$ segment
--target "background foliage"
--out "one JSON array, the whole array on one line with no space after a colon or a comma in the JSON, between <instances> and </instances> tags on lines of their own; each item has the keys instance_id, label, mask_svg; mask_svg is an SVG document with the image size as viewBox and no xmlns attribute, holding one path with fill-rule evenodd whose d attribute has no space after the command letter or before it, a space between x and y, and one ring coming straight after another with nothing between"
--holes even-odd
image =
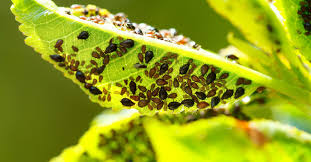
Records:
<instances>
[{"instance_id":1,"label":"background foliage","mask_svg":"<svg viewBox=\"0 0 311 162\"><path fill-rule=\"evenodd\" d=\"M11 162L21 161L26 162L40 162L45 161L58 154L65 147L75 144L78 139L89 127L89 123L95 115L101 112L102 108L98 105L89 101L88 97L75 85L69 80L63 77L63 74L55 69L48 63L41 59L32 49L25 45L23 41L24 37L18 30L17 26L18 24L9 10L11 3L9 0L2 0L0 3L2 24L0 27L0 46L2 50L0 57L0 99L1 103L0 114L0 161ZM209 7L204 0L191 1L181 0L158 0L156 4L149 0L116 0L112 1L102 0L93 0L92 3L108 9L113 13L124 12L130 16L130 19L136 22L144 22L154 25L159 28L164 28L175 27L177 30L201 44L204 48L216 51L227 45L226 34L230 31L236 31L231 25L211 9ZM69 6L74 3L85 4L89 2L78 0L55 0L56 4L62 6Z\"/></svg>"}]
</instances>

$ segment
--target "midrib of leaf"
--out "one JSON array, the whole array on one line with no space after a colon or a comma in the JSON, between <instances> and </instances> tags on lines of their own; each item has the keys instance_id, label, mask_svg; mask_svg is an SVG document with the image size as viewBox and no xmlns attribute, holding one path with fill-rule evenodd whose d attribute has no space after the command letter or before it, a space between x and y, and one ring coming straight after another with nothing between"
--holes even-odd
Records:
<instances>
[{"instance_id":1,"label":"midrib of leaf","mask_svg":"<svg viewBox=\"0 0 311 162\"><path fill-rule=\"evenodd\" d=\"M16 15L16 19L23 24L19 28L27 37L25 41L28 45L33 47L37 52L41 53L44 59L56 65L48 56L54 54L53 47L58 39L64 39L64 51L69 53L72 44L79 47L80 51L76 58L81 61L85 59L87 63L92 59L90 55L93 49L98 46L103 47L107 46L107 42L112 38L121 37L134 40L136 45L127 52L126 56L119 58L125 62L115 61L112 66L110 63L106 68L103 74L108 73L107 78L105 77L99 88L120 80L123 76L128 77L134 73L141 73L143 75L144 70L139 70L131 69L125 72L112 68L117 67L121 69L121 65L128 64L132 65L138 62L131 59L125 60L125 57L133 58L137 58L138 49L144 44L155 53L155 59L160 59L160 53L174 52L180 55L183 62L190 58L194 59L200 66L204 63L218 67L223 71L227 71L236 78L241 77L253 80L252 86L246 87L246 95L251 94L259 84L273 88L285 94L303 102L307 104L311 97L310 93L294 86L289 86L286 82L273 79L270 77L255 71L228 61L208 51L202 50L198 51L182 46L174 44L121 31L109 26L100 26L96 24L86 22L75 17L66 15L59 12L55 4L48 0L13 0L12 12ZM90 95L91 100L99 103L105 107L124 108L120 102L123 96L114 95L115 91L121 90L113 84L110 91L112 96L112 102L102 102L98 100L98 97L91 94L76 80L74 76L70 75L62 68L54 66L61 71L64 72L65 76L71 79L76 83L80 85L85 92ZM75 39L72 42L72 38L76 38L82 30L88 30L91 36L88 40L82 43ZM148 108L137 108L142 112L149 112ZM196 106L190 109L186 108L187 111L196 110ZM233 85L226 85L235 89L237 88ZM177 72L179 67L175 67L175 75ZM174 111L179 112L182 108ZM143 78L149 81L146 76ZM183 98L178 98L179 102ZM230 99L230 102L235 101ZM181 66L184 64L178 64Z\"/></svg>"}]
</instances>

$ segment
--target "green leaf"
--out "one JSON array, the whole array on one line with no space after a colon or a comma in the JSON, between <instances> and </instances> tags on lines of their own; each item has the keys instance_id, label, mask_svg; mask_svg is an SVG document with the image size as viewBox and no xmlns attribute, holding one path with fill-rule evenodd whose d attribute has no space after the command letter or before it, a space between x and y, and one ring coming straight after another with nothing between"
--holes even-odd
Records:
<instances>
[{"instance_id":1,"label":"green leaf","mask_svg":"<svg viewBox=\"0 0 311 162\"><path fill-rule=\"evenodd\" d=\"M205 102L209 104L209 109L212 105L211 100L217 96L221 96L227 89L231 89L235 91L239 88L245 89L244 96L251 94L260 84L276 88L288 95L297 96L304 94L310 98L309 92L299 92L296 87L288 88L284 88L280 87L283 83L249 69L233 63L205 50L198 50L184 46L131 33L108 23L101 25L88 21L79 19L75 14L82 14L81 10L74 10L58 8L51 0L13 0L12 12L16 15L16 19L23 24L19 28L27 37L25 41L27 45L31 46L38 52L42 54L42 58L50 62L67 77L72 80L81 87L83 91L89 95L91 100L98 103L104 107L113 107L114 109L131 108L136 108L142 112L156 112L158 107L161 111L178 112L184 110L189 111L193 111L198 109L196 104L190 108L181 106L177 109L167 106L172 102L181 102L186 99L192 99L197 100L194 94L199 91L206 93L216 90L216 94L200 102ZM173 97L165 99L159 102L155 102L148 100L151 98L157 98L157 95L144 99L143 97L160 88L165 83L167 93ZM151 61L147 64L143 61L141 64L146 65L147 69L138 69L133 66L140 61L138 57L139 53L144 53L143 46L145 46L147 51L151 51L155 54ZM161 67L166 61L169 65L169 69L174 69L171 73L166 72L168 80L166 82L158 79L164 77L164 73L156 78L155 77L159 72L159 63ZM189 78L193 75L201 77L201 68L204 64L208 64L210 70L196 83ZM112 43L117 45L119 53L123 48L124 53L120 53L121 57L115 52L102 54ZM207 76L211 74L215 70L217 80L213 83L208 85L206 83ZM245 78L253 81L250 85L242 85L236 86L236 83L239 78ZM128 39L134 41L134 46L125 49L119 44ZM180 68L189 63L190 65L187 75L180 75ZM214 107L218 107L223 103L231 103L236 101L234 96L229 99L225 99ZM86 40L76 38L84 31L88 31L89 36ZM156 74L152 77L146 76L146 71L150 74L151 69L157 69ZM175 88L173 83L176 78L184 77L179 81L179 85ZM189 92L189 87L196 87L197 84L200 89L192 88L192 95L187 94L185 91ZM226 79L219 79L225 72L230 76ZM104 57L97 58L91 57L94 52L96 56L101 53ZM141 108L136 100L140 94L141 106ZM109 63L103 61L105 57L111 58ZM99 13L104 12L111 16L106 10L101 9ZM137 90L131 90L129 85L133 85ZM104 71L99 75L100 71L101 67L105 67ZM88 6L89 15L93 6ZM201 107L205 108L207 104L201 103ZM67 15L67 10L74 15ZM51 55L56 55L53 60ZM129 84L132 80L135 84ZM174 99L174 94L178 96ZM126 89L125 93L121 90ZM235 98L243 98L239 96ZM78 70L79 74L75 71Z\"/></svg>"},{"instance_id":2,"label":"green leaf","mask_svg":"<svg viewBox=\"0 0 311 162\"><path fill-rule=\"evenodd\" d=\"M145 125L156 153L158 161L174 161L185 162L189 161L230 162L242 162L246 161L259 162L269 162L267 161L279 162L288 161L293 162L297 161L306 162L311 160L311 136L294 128L282 125L278 123L264 120L245 122L238 121L229 117L219 117L206 120L201 120L182 126L172 125L171 127L154 120L149 120Z\"/></svg>"},{"instance_id":3,"label":"green leaf","mask_svg":"<svg viewBox=\"0 0 311 162\"><path fill-rule=\"evenodd\" d=\"M302 0L277 0L272 4L276 7L283 19L282 18L285 28L287 29L287 33L293 45L309 60L311 60L310 30L309 28L309 32L304 26L309 21L304 21L304 19L308 20L308 15L310 15L310 11L308 11L308 5L308 1ZM302 7L306 7L307 9L303 12Z\"/></svg>"},{"instance_id":4,"label":"green leaf","mask_svg":"<svg viewBox=\"0 0 311 162\"><path fill-rule=\"evenodd\" d=\"M210 5L220 14L225 17L242 32L247 39L256 46L261 48L265 51L270 53L280 47L283 42L282 33L279 22L274 14L269 7L264 1L260 0L207 0Z\"/></svg>"},{"instance_id":5,"label":"green leaf","mask_svg":"<svg viewBox=\"0 0 311 162\"><path fill-rule=\"evenodd\" d=\"M65 149L61 155L53 159L51 162L81 162L81 159L89 159L101 161L125 161L129 160L138 161L155 161L155 157L153 148L143 126L143 122L146 116L140 116L135 110L123 110L118 113L107 111L96 118L93 122L91 127L83 136L80 140L78 145ZM153 116L157 119L168 124L184 124L203 118L208 118L217 115L218 113L212 110L201 111L203 112L191 113L170 114L172 115L164 114Z\"/></svg>"},{"instance_id":6,"label":"green leaf","mask_svg":"<svg viewBox=\"0 0 311 162\"><path fill-rule=\"evenodd\" d=\"M64 150L62 154L50 162L89 162L112 161L199 161L209 161L213 162L224 161L258 161L262 162L269 161L308 161L311 157L311 136L294 128L282 125L278 123L264 120L253 121L249 122L242 121L229 117L221 116L210 118L218 114L209 110L204 113L184 113L176 115L168 115L164 114L155 116L155 118L143 117L133 111L124 110L119 113L115 113L107 112L96 118L91 127L80 140L77 145ZM276 148L279 151L275 152ZM296 148L296 151L291 150Z\"/></svg>"},{"instance_id":7,"label":"green leaf","mask_svg":"<svg viewBox=\"0 0 311 162\"><path fill-rule=\"evenodd\" d=\"M257 47L252 47L246 43L230 36L229 41L238 49L251 57L253 57L252 60L260 59L259 64L254 67L261 72L269 75L280 80L285 80L290 83L303 88L309 91L311 90L311 78L310 71L306 64L297 52L297 50L291 44L287 37L286 31L277 12L270 2L273 1L261 0L221 0L217 1L213 0L207 0L208 2L215 10L226 18L239 29L250 42ZM261 48L264 51L260 51ZM254 64L256 62L250 62ZM258 48L260 49L253 49Z\"/></svg>"}]
</instances>

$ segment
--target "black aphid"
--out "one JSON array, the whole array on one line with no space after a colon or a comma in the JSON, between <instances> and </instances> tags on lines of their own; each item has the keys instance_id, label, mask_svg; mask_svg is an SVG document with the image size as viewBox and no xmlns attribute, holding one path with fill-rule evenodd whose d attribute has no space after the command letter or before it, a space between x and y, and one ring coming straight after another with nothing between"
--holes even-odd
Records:
<instances>
[{"instance_id":1,"label":"black aphid","mask_svg":"<svg viewBox=\"0 0 311 162\"><path fill-rule=\"evenodd\" d=\"M187 73L189 69L190 65L191 64L186 64L182 66L181 66L179 70L179 73L182 74L182 75Z\"/></svg>"},{"instance_id":2,"label":"black aphid","mask_svg":"<svg viewBox=\"0 0 311 162\"><path fill-rule=\"evenodd\" d=\"M137 89L136 84L134 81L131 81L129 85L130 87L130 91L134 94L135 94Z\"/></svg>"},{"instance_id":3,"label":"black aphid","mask_svg":"<svg viewBox=\"0 0 311 162\"><path fill-rule=\"evenodd\" d=\"M191 99L186 99L181 102L184 106L188 107L192 107L194 105L194 101Z\"/></svg>"},{"instance_id":4,"label":"black aphid","mask_svg":"<svg viewBox=\"0 0 311 162\"><path fill-rule=\"evenodd\" d=\"M168 70L169 66L167 63L165 63L161 65L160 68L160 72L159 73L160 75L164 73Z\"/></svg>"},{"instance_id":5,"label":"black aphid","mask_svg":"<svg viewBox=\"0 0 311 162\"><path fill-rule=\"evenodd\" d=\"M89 38L89 33L86 31L82 31L78 36L78 37L76 38L85 40Z\"/></svg>"},{"instance_id":6,"label":"black aphid","mask_svg":"<svg viewBox=\"0 0 311 162\"><path fill-rule=\"evenodd\" d=\"M134 45L134 41L131 39L126 39L128 40L124 40L124 41L120 43L120 45L126 48L132 48Z\"/></svg>"},{"instance_id":7,"label":"black aphid","mask_svg":"<svg viewBox=\"0 0 311 162\"><path fill-rule=\"evenodd\" d=\"M201 92L197 92L195 93L198 98L202 100L205 100L207 96L206 95L205 93Z\"/></svg>"},{"instance_id":8,"label":"black aphid","mask_svg":"<svg viewBox=\"0 0 311 162\"><path fill-rule=\"evenodd\" d=\"M145 62L148 63L151 61L154 56L153 52L151 51L147 51L145 55Z\"/></svg>"},{"instance_id":9,"label":"black aphid","mask_svg":"<svg viewBox=\"0 0 311 162\"><path fill-rule=\"evenodd\" d=\"M245 89L242 87L240 87L236 90L234 98L237 99L244 95L245 93Z\"/></svg>"},{"instance_id":10,"label":"black aphid","mask_svg":"<svg viewBox=\"0 0 311 162\"><path fill-rule=\"evenodd\" d=\"M50 55L50 58L54 60L56 62L64 62L65 60L65 58L61 56L56 54L57 55Z\"/></svg>"},{"instance_id":11,"label":"black aphid","mask_svg":"<svg viewBox=\"0 0 311 162\"><path fill-rule=\"evenodd\" d=\"M220 103L220 99L217 95L217 97L212 98L211 103L211 107L213 108L219 104Z\"/></svg>"},{"instance_id":12,"label":"black aphid","mask_svg":"<svg viewBox=\"0 0 311 162\"><path fill-rule=\"evenodd\" d=\"M222 100L227 99L228 99L232 97L234 92L233 90L228 89L223 95L221 99L224 99Z\"/></svg>"},{"instance_id":13,"label":"black aphid","mask_svg":"<svg viewBox=\"0 0 311 162\"><path fill-rule=\"evenodd\" d=\"M106 66L104 65L100 66L102 67L97 68L97 72L96 70L97 74L101 74L105 69Z\"/></svg>"},{"instance_id":14,"label":"black aphid","mask_svg":"<svg viewBox=\"0 0 311 162\"><path fill-rule=\"evenodd\" d=\"M97 87L91 86L89 89L89 90L92 94L97 95L102 94L102 93Z\"/></svg>"},{"instance_id":15,"label":"black aphid","mask_svg":"<svg viewBox=\"0 0 311 162\"><path fill-rule=\"evenodd\" d=\"M307 22L308 23L304 23L304 26L305 30L310 31L311 31L311 24Z\"/></svg>"},{"instance_id":16,"label":"black aphid","mask_svg":"<svg viewBox=\"0 0 311 162\"><path fill-rule=\"evenodd\" d=\"M174 110L178 108L180 105L181 107L181 103L177 102L171 102L168 104L168 107L170 110Z\"/></svg>"},{"instance_id":17,"label":"black aphid","mask_svg":"<svg viewBox=\"0 0 311 162\"><path fill-rule=\"evenodd\" d=\"M133 106L136 104L134 102L127 98L123 98L121 101L122 105L126 106L130 106L128 107Z\"/></svg>"},{"instance_id":18,"label":"black aphid","mask_svg":"<svg viewBox=\"0 0 311 162\"><path fill-rule=\"evenodd\" d=\"M127 23L126 25L128 29L135 30L135 26L131 23Z\"/></svg>"},{"instance_id":19,"label":"black aphid","mask_svg":"<svg viewBox=\"0 0 311 162\"><path fill-rule=\"evenodd\" d=\"M208 85L214 82L216 78L216 74L213 72L212 72L207 76L206 81L206 82Z\"/></svg>"},{"instance_id":20,"label":"black aphid","mask_svg":"<svg viewBox=\"0 0 311 162\"><path fill-rule=\"evenodd\" d=\"M76 75L76 79L80 81L81 83L85 83L85 79L86 79L85 75L80 71L77 71L75 77Z\"/></svg>"},{"instance_id":21,"label":"black aphid","mask_svg":"<svg viewBox=\"0 0 311 162\"><path fill-rule=\"evenodd\" d=\"M117 50L117 44L111 43L109 45L105 50L105 52L106 54L114 52Z\"/></svg>"},{"instance_id":22,"label":"black aphid","mask_svg":"<svg viewBox=\"0 0 311 162\"><path fill-rule=\"evenodd\" d=\"M165 100L168 96L168 94L164 87L161 87L160 91L159 92L159 97L161 100Z\"/></svg>"}]
</instances>

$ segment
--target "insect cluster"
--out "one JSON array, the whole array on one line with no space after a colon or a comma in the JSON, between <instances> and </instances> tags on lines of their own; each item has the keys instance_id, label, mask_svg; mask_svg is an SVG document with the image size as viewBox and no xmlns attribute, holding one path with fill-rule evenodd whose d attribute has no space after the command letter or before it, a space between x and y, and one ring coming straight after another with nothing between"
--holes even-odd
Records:
<instances>
[{"instance_id":1,"label":"insect cluster","mask_svg":"<svg viewBox=\"0 0 311 162\"><path fill-rule=\"evenodd\" d=\"M180 54L164 51L159 51L151 45L145 45L136 41L118 36L113 38L108 42L94 48L90 53L90 60L78 58L80 51L78 46L67 44L64 40L60 39L56 41L54 46L56 54L50 55L50 58L61 67L68 71L68 74L74 76L92 95L97 96L98 101L103 103L107 102L112 103L118 102L121 106L130 107L136 106L143 109L156 110L173 111L177 109L182 110L186 108L202 109L215 107L222 103L224 104L232 100L240 98L246 93L245 86L252 84L251 80L238 77L234 74L223 71L219 68L213 65L202 64L199 60L195 60L178 55ZM84 17L91 21L94 17L100 17L106 21L127 23L130 21L124 16L110 14L108 11L90 5L85 8L79 5L73 5L67 14L77 15L82 14L80 18ZM73 39L80 42L89 41L93 35L89 31L83 30ZM120 75L126 75L125 79L119 80L120 76L111 80L111 70L117 68ZM142 30L147 36L146 31L159 32L156 29L149 26L145 29L140 28L132 22L133 28ZM64 44L72 48L68 52L63 49ZM234 86L227 87L227 82L236 82ZM121 58L127 61L120 63ZM124 26L116 26L120 29Z\"/></svg>"},{"instance_id":2,"label":"insect cluster","mask_svg":"<svg viewBox=\"0 0 311 162\"><path fill-rule=\"evenodd\" d=\"M85 6L76 4L71 6L71 8L67 8L65 11L67 14L76 16L84 20L91 21L91 22L104 25L105 24L110 24L114 25L117 29L144 36L154 38L181 45L184 45L196 49L200 49L200 45L199 45L190 39L182 35L179 35L175 29L162 30L158 30L157 28L150 26L144 23L136 24L138 23L133 23L129 20L125 14L121 13L116 14L112 14L106 10L97 7L93 5L89 5L85 7Z\"/></svg>"},{"instance_id":3,"label":"insect cluster","mask_svg":"<svg viewBox=\"0 0 311 162\"><path fill-rule=\"evenodd\" d=\"M300 15L303 20L303 24L305 31L306 29L305 35L310 35L311 29L311 1L309 0L305 0L307 1L301 1L300 4L300 9L298 10L298 14Z\"/></svg>"}]
</instances>

